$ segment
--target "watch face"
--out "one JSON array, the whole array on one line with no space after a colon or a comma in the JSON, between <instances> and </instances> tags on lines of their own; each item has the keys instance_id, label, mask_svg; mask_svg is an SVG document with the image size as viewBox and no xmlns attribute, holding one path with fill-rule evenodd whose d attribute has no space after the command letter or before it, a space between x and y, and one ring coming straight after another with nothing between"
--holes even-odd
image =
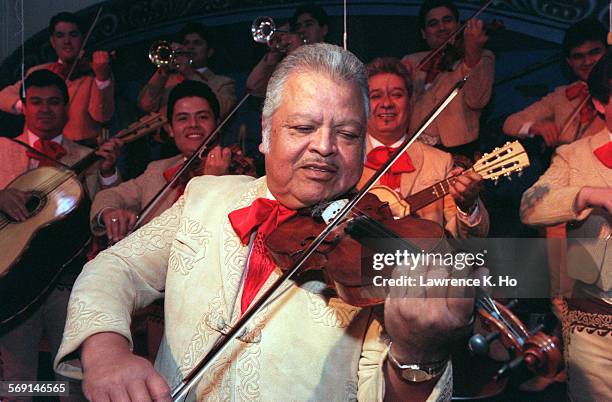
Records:
<instances>
[{"instance_id":1,"label":"watch face","mask_svg":"<svg viewBox=\"0 0 612 402\"><path fill-rule=\"evenodd\" d=\"M418 369L413 369L407 368L402 370L402 377L405 379L409 381L416 382L421 382L430 380L432 377L430 374L425 371Z\"/></svg>"}]
</instances>

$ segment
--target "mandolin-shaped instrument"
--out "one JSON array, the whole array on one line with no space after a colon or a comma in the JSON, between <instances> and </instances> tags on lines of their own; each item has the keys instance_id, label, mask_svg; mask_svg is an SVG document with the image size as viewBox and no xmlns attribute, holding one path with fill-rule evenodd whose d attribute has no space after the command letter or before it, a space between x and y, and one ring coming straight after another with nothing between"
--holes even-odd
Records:
<instances>
[{"instance_id":1,"label":"mandolin-shaped instrument","mask_svg":"<svg viewBox=\"0 0 612 402\"><path fill-rule=\"evenodd\" d=\"M515 172L521 172L524 168L529 166L529 159L524 147L517 141L509 142L500 148L495 148L492 152L484 154L482 158L475 162L470 170L474 171L483 177L483 179L498 181L500 177L508 177ZM388 202L392 212L395 217L401 217L409 215L422 208L449 194L450 185L455 181L457 176L453 176L448 178L409 196L402 198L395 191L384 185L375 185L369 192L374 194L382 201ZM469 170L462 173L466 174Z\"/></svg>"}]
</instances>

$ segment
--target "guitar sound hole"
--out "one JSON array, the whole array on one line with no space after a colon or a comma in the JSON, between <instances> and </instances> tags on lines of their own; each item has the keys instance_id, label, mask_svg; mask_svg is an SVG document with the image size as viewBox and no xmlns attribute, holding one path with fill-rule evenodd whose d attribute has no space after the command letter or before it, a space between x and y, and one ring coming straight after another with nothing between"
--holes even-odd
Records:
<instances>
[{"instance_id":1,"label":"guitar sound hole","mask_svg":"<svg viewBox=\"0 0 612 402\"><path fill-rule=\"evenodd\" d=\"M26 203L26 208L28 212L29 217L36 215L44 206L46 202L46 197L38 192L34 192L32 196Z\"/></svg>"}]
</instances>

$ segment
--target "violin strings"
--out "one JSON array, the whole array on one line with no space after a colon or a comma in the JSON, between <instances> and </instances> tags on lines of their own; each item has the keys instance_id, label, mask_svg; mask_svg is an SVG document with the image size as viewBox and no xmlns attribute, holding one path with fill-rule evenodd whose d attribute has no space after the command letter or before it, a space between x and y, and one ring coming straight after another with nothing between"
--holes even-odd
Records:
<instances>
[{"instance_id":1,"label":"violin strings","mask_svg":"<svg viewBox=\"0 0 612 402\"><path fill-rule=\"evenodd\" d=\"M39 186L30 190L40 193L42 196L46 197L56 189L69 178L72 176L70 172L59 172L51 176L39 184ZM9 224L14 223L19 223L11 220L5 217L0 217L0 230L6 228Z\"/></svg>"},{"instance_id":2,"label":"violin strings","mask_svg":"<svg viewBox=\"0 0 612 402\"><path fill-rule=\"evenodd\" d=\"M522 344L523 338L517 330L512 323L508 322L498 309L493 300L489 296L477 298L477 304L490 314L499 320Z\"/></svg>"}]
</instances>

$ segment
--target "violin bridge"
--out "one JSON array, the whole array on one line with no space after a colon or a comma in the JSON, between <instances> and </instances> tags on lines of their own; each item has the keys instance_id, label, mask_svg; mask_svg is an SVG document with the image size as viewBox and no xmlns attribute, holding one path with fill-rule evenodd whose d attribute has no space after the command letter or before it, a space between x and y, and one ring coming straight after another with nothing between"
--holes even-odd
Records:
<instances>
[{"instance_id":1,"label":"violin bridge","mask_svg":"<svg viewBox=\"0 0 612 402\"><path fill-rule=\"evenodd\" d=\"M337 200L331 203L322 211L321 216L325 223L329 224L335 217L344 207L349 201L346 199L340 199L342 200Z\"/></svg>"}]
</instances>

